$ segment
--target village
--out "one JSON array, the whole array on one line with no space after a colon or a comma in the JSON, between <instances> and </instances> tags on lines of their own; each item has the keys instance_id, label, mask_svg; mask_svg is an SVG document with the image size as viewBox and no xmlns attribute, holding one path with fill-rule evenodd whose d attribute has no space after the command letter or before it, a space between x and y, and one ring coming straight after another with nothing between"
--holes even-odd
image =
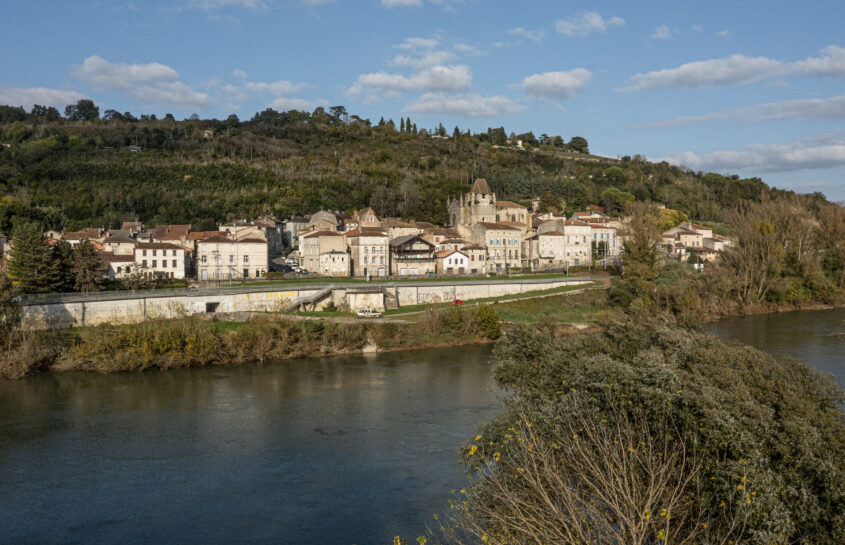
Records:
<instances>
[{"instance_id":1,"label":"village","mask_svg":"<svg viewBox=\"0 0 845 545\"><path fill-rule=\"evenodd\" d=\"M266 278L269 272L336 278L345 277L367 278L484 275L501 275L530 272L563 272L620 266L627 219L605 216L601 207L567 216L540 211L540 198L534 199L530 208L511 201L498 200L485 179L477 178L469 191L447 202L449 225L445 227L427 222L377 216L372 207L348 213L325 210L281 220L269 215L220 225L213 231L193 231L190 225L160 225L148 230L142 222L123 222L120 229L89 228L79 231L47 231L44 236L51 245L65 240L72 248L86 241L98 250L103 278L119 282L133 276L165 280L194 279L199 282L240 281ZM697 269L718 259L718 252L731 244L731 239L714 233L712 228L687 221L662 233L660 244L668 258L693 262ZM14 242L0 233L4 259L8 259Z\"/></svg>"}]
</instances>

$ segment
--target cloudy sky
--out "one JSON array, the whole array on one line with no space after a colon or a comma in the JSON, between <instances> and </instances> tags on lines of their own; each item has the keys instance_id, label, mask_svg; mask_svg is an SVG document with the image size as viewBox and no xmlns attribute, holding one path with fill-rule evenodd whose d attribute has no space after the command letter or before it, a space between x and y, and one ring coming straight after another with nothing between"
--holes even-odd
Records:
<instances>
[{"instance_id":1,"label":"cloudy sky","mask_svg":"<svg viewBox=\"0 0 845 545\"><path fill-rule=\"evenodd\" d=\"M610 156L639 154L699 169L762 177L768 183L805 192L821 191L837 201L845 197L845 2L760 0L692 2L610 2L447 0L101 0L70 2L4 0L0 20L0 102L29 108L35 103L60 106L88 96L105 108L144 113L225 117L234 112L244 120L265 107L312 110L315 106L344 104L350 112L369 118L410 116L418 126L455 125L477 131L501 125L510 131L585 136L594 152Z\"/></svg>"}]
</instances>

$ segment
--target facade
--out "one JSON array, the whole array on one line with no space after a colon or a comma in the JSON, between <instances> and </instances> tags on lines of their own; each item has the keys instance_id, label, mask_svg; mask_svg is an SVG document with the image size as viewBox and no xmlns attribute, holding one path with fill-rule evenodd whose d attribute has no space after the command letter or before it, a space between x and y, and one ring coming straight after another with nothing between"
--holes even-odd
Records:
<instances>
[{"instance_id":1,"label":"facade","mask_svg":"<svg viewBox=\"0 0 845 545\"><path fill-rule=\"evenodd\" d=\"M590 224L592 236L592 244L598 250L601 257L608 256L614 256L619 255L621 248L621 240L618 239L616 228L606 224Z\"/></svg>"},{"instance_id":2,"label":"facade","mask_svg":"<svg viewBox=\"0 0 845 545\"><path fill-rule=\"evenodd\" d=\"M295 216L285 221L284 233L285 247L290 248L296 246L299 241L299 231L307 226L311 216Z\"/></svg>"},{"instance_id":3,"label":"facade","mask_svg":"<svg viewBox=\"0 0 845 545\"><path fill-rule=\"evenodd\" d=\"M346 243L343 236L336 232L326 230L324 231L316 231L306 234L301 233L298 260L301 268L310 273L319 274L321 270L320 255L328 252L335 251L346 252Z\"/></svg>"},{"instance_id":4,"label":"facade","mask_svg":"<svg viewBox=\"0 0 845 545\"><path fill-rule=\"evenodd\" d=\"M196 259L197 279L202 280L239 280L265 277L268 269L268 259L267 242L262 238L246 238L237 239L229 235L217 235L208 237L196 241L197 255Z\"/></svg>"},{"instance_id":5,"label":"facade","mask_svg":"<svg viewBox=\"0 0 845 545\"><path fill-rule=\"evenodd\" d=\"M116 255L127 255L134 256L134 249L137 242L129 230L117 230L111 232L102 242L104 251L112 253Z\"/></svg>"},{"instance_id":6,"label":"facade","mask_svg":"<svg viewBox=\"0 0 845 545\"><path fill-rule=\"evenodd\" d=\"M470 270L470 261L469 256L459 250L450 249L436 252L437 264L437 272L440 274L450 274L461 275L468 274Z\"/></svg>"},{"instance_id":7,"label":"facade","mask_svg":"<svg viewBox=\"0 0 845 545\"><path fill-rule=\"evenodd\" d=\"M346 251L330 250L319 255L320 273L322 276L333 277L349 277L349 255Z\"/></svg>"},{"instance_id":8,"label":"facade","mask_svg":"<svg viewBox=\"0 0 845 545\"><path fill-rule=\"evenodd\" d=\"M409 234L392 239L389 244L390 248L390 254L391 274L401 276L418 276L436 272L435 245L417 235Z\"/></svg>"},{"instance_id":9,"label":"facade","mask_svg":"<svg viewBox=\"0 0 845 545\"><path fill-rule=\"evenodd\" d=\"M151 277L157 277L175 279L182 279L186 277L187 261L185 248L174 244L157 242L136 244L134 251L134 262L146 269Z\"/></svg>"},{"instance_id":10,"label":"facade","mask_svg":"<svg viewBox=\"0 0 845 545\"><path fill-rule=\"evenodd\" d=\"M472 243L467 243L459 248L461 252L469 257L469 274L483 274L487 272L486 263L486 259L487 253L485 247Z\"/></svg>"},{"instance_id":11,"label":"facade","mask_svg":"<svg viewBox=\"0 0 845 545\"><path fill-rule=\"evenodd\" d=\"M350 255L352 276L367 277L383 277L388 276L390 271L389 252L389 240L386 231L380 228L359 228L345 233L346 242Z\"/></svg>"},{"instance_id":12,"label":"facade","mask_svg":"<svg viewBox=\"0 0 845 545\"><path fill-rule=\"evenodd\" d=\"M530 229L530 224L531 216L526 208L516 203L509 201L497 201L495 205L496 207L496 217L495 221L499 223L519 223L525 225Z\"/></svg>"},{"instance_id":13,"label":"facade","mask_svg":"<svg viewBox=\"0 0 845 545\"><path fill-rule=\"evenodd\" d=\"M521 267L522 255L520 229L497 223L479 222L473 227L471 235L472 242L486 248L487 255L486 260L487 272L506 272L509 268Z\"/></svg>"},{"instance_id":14,"label":"facade","mask_svg":"<svg viewBox=\"0 0 845 545\"><path fill-rule=\"evenodd\" d=\"M482 222L493 223L497 221L496 196L490 189L485 179L477 178L469 192L447 202L449 221L449 226L457 230L462 237L469 237L475 225Z\"/></svg>"}]
</instances>

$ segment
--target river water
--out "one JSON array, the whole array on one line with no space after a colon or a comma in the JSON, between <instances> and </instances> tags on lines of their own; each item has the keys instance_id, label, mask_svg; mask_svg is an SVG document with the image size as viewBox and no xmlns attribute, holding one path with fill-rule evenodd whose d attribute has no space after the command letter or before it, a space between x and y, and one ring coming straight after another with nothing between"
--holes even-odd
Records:
<instances>
[{"instance_id":1,"label":"river water","mask_svg":"<svg viewBox=\"0 0 845 545\"><path fill-rule=\"evenodd\" d=\"M810 366L833 375L841 386L845 387L845 307L840 309L797 311L729 318L708 325L707 330L717 335L759 348L772 354L779 359L786 357L792 357L800 359Z\"/></svg>"},{"instance_id":2,"label":"river water","mask_svg":"<svg viewBox=\"0 0 845 545\"><path fill-rule=\"evenodd\" d=\"M501 395L490 380L489 345L236 366L115 375L72 373L37 376L18 381L0 381L0 543L191 543L388 544L399 534L413 544L437 511L445 511L450 491L466 482L456 458L456 449L473 435L478 425L501 412ZM794 356L834 375L845 386L845 344L833 334L845 330L845 309L754 316L725 320L707 327L711 332L768 350L779 357Z\"/></svg>"},{"instance_id":3,"label":"river water","mask_svg":"<svg viewBox=\"0 0 845 545\"><path fill-rule=\"evenodd\" d=\"M395 534L414 544L436 512L448 508L449 491L466 483L457 460L457 447L472 437L478 425L501 412L501 395L491 382L489 345L380 354L374 357L355 356L134 374L102 375L71 373L37 376L18 381L0 381L0 543L191 543L390 544Z\"/></svg>"}]
</instances>

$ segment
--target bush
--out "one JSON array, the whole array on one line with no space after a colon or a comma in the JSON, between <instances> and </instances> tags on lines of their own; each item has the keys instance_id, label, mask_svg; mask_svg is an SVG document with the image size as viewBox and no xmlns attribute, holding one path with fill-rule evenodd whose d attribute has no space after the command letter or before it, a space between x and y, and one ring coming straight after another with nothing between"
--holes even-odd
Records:
<instances>
[{"instance_id":1,"label":"bush","mask_svg":"<svg viewBox=\"0 0 845 545\"><path fill-rule=\"evenodd\" d=\"M491 305L480 305L474 313L474 322L479 333L485 338L495 340L501 336L501 320L496 310Z\"/></svg>"},{"instance_id":2,"label":"bush","mask_svg":"<svg viewBox=\"0 0 845 545\"><path fill-rule=\"evenodd\" d=\"M515 390L504 415L482 428L478 438L463 450L464 463L479 477L467 488L466 507L457 506L455 521L460 532L451 536L460 543L467 535L490 543L539 542L658 543L688 537L695 543L800 543L830 545L845 543L845 395L833 380L795 361L781 361L752 348L729 344L712 336L677 326L674 322L634 323L628 319L608 324L602 333L560 339L518 326L497 346L495 376L500 385Z\"/></svg>"}]
</instances>

